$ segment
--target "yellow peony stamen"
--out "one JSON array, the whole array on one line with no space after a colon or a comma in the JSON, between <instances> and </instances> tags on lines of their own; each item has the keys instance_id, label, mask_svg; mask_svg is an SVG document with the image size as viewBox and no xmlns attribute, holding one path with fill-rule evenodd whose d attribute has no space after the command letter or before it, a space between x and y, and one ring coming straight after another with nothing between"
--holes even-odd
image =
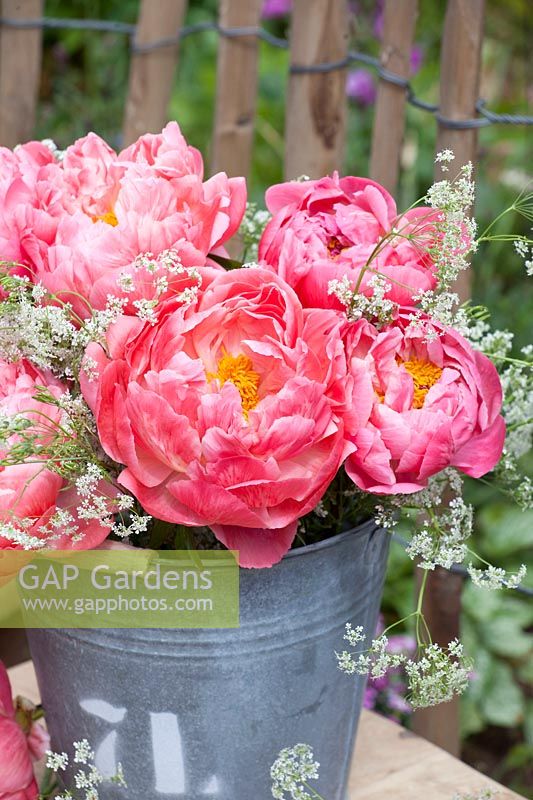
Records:
<instances>
[{"instance_id":1,"label":"yellow peony stamen","mask_svg":"<svg viewBox=\"0 0 533 800\"><path fill-rule=\"evenodd\" d=\"M432 363L416 359L402 362L404 367L413 378L414 386L414 393L413 397L412 408L419 409L423 407L427 393L431 387L437 383L441 376L443 371L440 367Z\"/></svg>"},{"instance_id":2,"label":"yellow peony stamen","mask_svg":"<svg viewBox=\"0 0 533 800\"><path fill-rule=\"evenodd\" d=\"M208 380L218 379L220 386L224 385L227 381L232 382L239 392L241 398L244 415L247 416L248 412L259 403L258 388L260 378L259 374L254 371L251 359L243 354L236 356L225 354L218 363L218 371L215 373L207 373Z\"/></svg>"},{"instance_id":3,"label":"yellow peony stamen","mask_svg":"<svg viewBox=\"0 0 533 800\"><path fill-rule=\"evenodd\" d=\"M334 236L331 236L327 243L327 247L329 254L331 258L336 259L345 248L346 250L346 246L342 244L338 237Z\"/></svg>"},{"instance_id":4,"label":"yellow peony stamen","mask_svg":"<svg viewBox=\"0 0 533 800\"><path fill-rule=\"evenodd\" d=\"M118 225L118 219L113 211L109 211L102 215L92 217L93 222L101 221L105 223L114 227Z\"/></svg>"}]
</instances>

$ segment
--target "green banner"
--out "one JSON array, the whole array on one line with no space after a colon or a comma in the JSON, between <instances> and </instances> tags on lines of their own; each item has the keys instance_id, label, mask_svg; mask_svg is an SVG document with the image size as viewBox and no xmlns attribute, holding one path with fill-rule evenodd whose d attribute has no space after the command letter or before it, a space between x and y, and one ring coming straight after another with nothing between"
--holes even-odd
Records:
<instances>
[{"instance_id":1,"label":"green banner","mask_svg":"<svg viewBox=\"0 0 533 800\"><path fill-rule=\"evenodd\" d=\"M234 554L229 551L158 551L130 548L111 550L73 551L34 551L0 550L0 628L233 628L239 626L239 571Z\"/></svg>"}]
</instances>

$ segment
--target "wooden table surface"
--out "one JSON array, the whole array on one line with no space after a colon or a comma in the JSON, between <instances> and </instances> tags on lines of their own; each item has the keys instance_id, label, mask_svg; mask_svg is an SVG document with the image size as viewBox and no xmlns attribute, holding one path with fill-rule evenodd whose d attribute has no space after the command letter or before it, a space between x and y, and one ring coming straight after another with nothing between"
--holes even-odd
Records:
<instances>
[{"instance_id":1,"label":"wooden table surface","mask_svg":"<svg viewBox=\"0 0 533 800\"><path fill-rule=\"evenodd\" d=\"M482 790L493 789L495 800L517 800L520 796L496 783L450 755L441 749L381 716L369 711L363 711L349 782L349 800L453 800L454 795L479 794ZM33 667L30 661L9 670L14 695L22 695L35 702L39 702L39 695Z\"/></svg>"}]
</instances>

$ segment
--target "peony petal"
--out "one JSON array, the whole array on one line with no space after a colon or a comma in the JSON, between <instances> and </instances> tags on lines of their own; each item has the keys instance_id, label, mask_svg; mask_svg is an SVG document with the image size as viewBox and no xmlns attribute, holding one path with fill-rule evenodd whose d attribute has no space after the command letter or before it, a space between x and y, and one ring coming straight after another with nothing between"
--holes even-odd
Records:
<instances>
[{"instance_id":1,"label":"peony petal","mask_svg":"<svg viewBox=\"0 0 533 800\"><path fill-rule=\"evenodd\" d=\"M0 717L0 797L8 799L15 797L20 793L20 797L34 798L36 800L38 793L29 793L31 788L35 784L32 765L25 735L22 730L15 721L4 717Z\"/></svg>"},{"instance_id":2,"label":"peony petal","mask_svg":"<svg viewBox=\"0 0 533 800\"><path fill-rule=\"evenodd\" d=\"M501 457L504 445L506 428L504 418L499 415L491 425L478 435L473 437L452 456L451 464L472 477L477 478L481 477L492 470Z\"/></svg>"},{"instance_id":3,"label":"peony petal","mask_svg":"<svg viewBox=\"0 0 533 800\"><path fill-rule=\"evenodd\" d=\"M0 717L14 718L15 713L13 704L11 687L8 673L4 664L0 659Z\"/></svg>"},{"instance_id":4,"label":"peony petal","mask_svg":"<svg viewBox=\"0 0 533 800\"><path fill-rule=\"evenodd\" d=\"M248 528L240 526L218 525L211 525L211 528L219 540L229 549L238 552L238 562L241 567L248 568L261 568L270 567L281 560L288 551L296 534L298 523L297 519L285 527L274 529Z\"/></svg>"}]
</instances>

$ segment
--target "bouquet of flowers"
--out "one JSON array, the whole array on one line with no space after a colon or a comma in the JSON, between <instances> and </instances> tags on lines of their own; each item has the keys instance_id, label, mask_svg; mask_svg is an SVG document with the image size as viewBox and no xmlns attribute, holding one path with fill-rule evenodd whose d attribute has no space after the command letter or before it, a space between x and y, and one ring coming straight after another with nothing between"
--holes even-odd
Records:
<instances>
[{"instance_id":1,"label":"bouquet of flowers","mask_svg":"<svg viewBox=\"0 0 533 800\"><path fill-rule=\"evenodd\" d=\"M237 551L242 568L271 567L292 547L330 536L373 514L385 528L393 526L401 511L412 517L414 532L408 550L425 570L471 559L472 509L461 499L462 475L480 478L493 470L523 506L531 502L531 484L520 475L517 459L530 446L530 350L522 359L510 358L511 335L490 330L483 310L461 305L450 288L480 243L498 237L489 230L479 236L469 211L475 196L470 165L432 186L421 203L400 214L390 193L373 181L356 177L303 178L268 188L265 212L246 202L246 181L220 173L204 181L202 158L171 121L160 135L147 134L118 154L93 133L59 153L51 140L0 150L0 329L0 548L98 548L106 539L135 547L226 547ZM445 652L433 645L421 624L421 602L416 612L418 646L427 656L410 664L410 690L415 701L425 694L434 703L462 687L467 670L458 642ZM401 656L386 649L386 631L363 652L339 654L342 668L378 674ZM490 566L469 565L472 577L482 585L515 586L521 578ZM450 679L428 691L424 662L434 671L449 663ZM239 232L244 251L241 262L230 259L224 245ZM531 272L531 239L511 237ZM510 208L532 219L532 198L523 194ZM362 632L351 628L346 635L353 646L362 641ZM446 151L437 157L446 171L454 156Z\"/></svg>"}]
</instances>

